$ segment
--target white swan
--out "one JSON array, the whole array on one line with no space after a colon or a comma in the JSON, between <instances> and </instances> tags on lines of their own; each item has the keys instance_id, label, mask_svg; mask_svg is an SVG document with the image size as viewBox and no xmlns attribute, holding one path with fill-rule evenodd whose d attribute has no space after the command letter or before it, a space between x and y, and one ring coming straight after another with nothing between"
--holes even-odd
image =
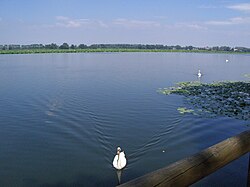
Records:
<instances>
[{"instance_id":1,"label":"white swan","mask_svg":"<svg viewBox=\"0 0 250 187\"><path fill-rule=\"evenodd\" d=\"M120 147L117 147L117 153L114 158L113 162L113 166L118 170L119 170L123 169L126 165L127 162L124 151L123 150L122 152Z\"/></svg>"},{"instance_id":2,"label":"white swan","mask_svg":"<svg viewBox=\"0 0 250 187\"><path fill-rule=\"evenodd\" d=\"M197 74L199 78L202 76L200 69L199 71L198 69L198 74Z\"/></svg>"}]
</instances>

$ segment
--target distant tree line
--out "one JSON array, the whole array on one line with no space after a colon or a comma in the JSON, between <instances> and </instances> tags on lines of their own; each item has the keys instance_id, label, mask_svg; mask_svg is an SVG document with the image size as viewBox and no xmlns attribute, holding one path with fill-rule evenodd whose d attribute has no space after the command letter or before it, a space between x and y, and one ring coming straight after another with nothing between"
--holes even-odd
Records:
<instances>
[{"instance_id":1,"label":"distant tree line","mask_svg":"<svg viewBox=\"0 0 250 187\"><path fill-rule=\"evenodd\" d=\"M240 52L250 52L250 48L242 47L232 47L224 46L204 47L184 46L176 45L167 46L169 45L163 45L155 44L157 45L141 44L97 44L87 45L83 44L77 45L72 44L70 45L67 43L63 43L62 45L58 45L54 43L50 43L52 44L44 44L46 45L40 44L20 45L13 44L9 45L0 45L0 50L9 50L36 49L139 49L160 50L197 50L216 51L220 51L231 52L235 51Z\"/></svg>"}]
</instances>

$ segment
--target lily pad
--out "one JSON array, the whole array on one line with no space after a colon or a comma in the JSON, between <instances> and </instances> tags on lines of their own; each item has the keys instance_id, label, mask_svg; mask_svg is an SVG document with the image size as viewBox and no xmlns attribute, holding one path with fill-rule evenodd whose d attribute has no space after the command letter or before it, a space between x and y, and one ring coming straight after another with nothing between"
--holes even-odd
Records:
<instances>
[{"instance_id":1,"label":"lily pad","mask_svg":"<svg viewBox=\"0 0 250 187\"><path fill-rule=\"evenodd\" d=\"M180 107L176 110L178 110L180 114L191 113L193 113L195 111L191 109L187 109L186 107Z\"/></svg>"},{"instance_id":2,"label":"lily pad","mask_svg":"<svg viewBox=\"0 0 250 187\"><path fill-rule=\"evenodd\" d=\"M244 74L244 77L250 78L250 74Z\"/></svg>"},{"instance_id":3,"label":"lily pad","mask_svg":"<svg viewBox=\"0 0 250 187\"><path fill-rule=\"evenodd\" d=\"M197 82L183 82L179 83L174 87L166 88L159 90L159 92L167 95L172 94L184 95L186 99L186 103L195 109L188 109L184 107L181 107L177 109L181 114L190 113L195 114L199 114L207 116L209 114L214 117L216 115L222 115L232 117L239 119L250 120L250 82L239 82L241 81L235 82L230 81L226 82L215 82L210 84Z\"/></svg>"}]
</instances>

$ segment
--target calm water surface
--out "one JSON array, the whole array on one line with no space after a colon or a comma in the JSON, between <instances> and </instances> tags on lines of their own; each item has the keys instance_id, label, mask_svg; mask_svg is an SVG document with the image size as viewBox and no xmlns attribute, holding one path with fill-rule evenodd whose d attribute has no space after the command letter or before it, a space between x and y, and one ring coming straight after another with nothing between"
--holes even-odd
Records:
<instances>
[{"instance_id":1,"label":"calm water surface","mask_svg":"<svg viewBox=\"0 0 250 187\"><path fill-rule=\"evenodd\" d=\"M239 120L221 116L214 118L179 114L176 108L186 106L183 97L175 95L166 96L156 93L157 88L172 86L177 82L197 80L196 74L200 68L204 75L201 81L206 82L229 80L248 80L243 75L250 72L250 55L172 53L85 53L81 54L41 54L19 55L0 55L0 186L41 186L45 187L66 186L114 186L118 183L116 171L112 167L112 161L117 146L121 146L125 151L129 163L122 174L122 183L186 157L229 137L248 129L249 121ZM210 176L195 184L194 186L245 186L247 178L247 163L248 157L244 156ZM228 64L224 59L229 59Z\"/></svg>"}]
</instances>

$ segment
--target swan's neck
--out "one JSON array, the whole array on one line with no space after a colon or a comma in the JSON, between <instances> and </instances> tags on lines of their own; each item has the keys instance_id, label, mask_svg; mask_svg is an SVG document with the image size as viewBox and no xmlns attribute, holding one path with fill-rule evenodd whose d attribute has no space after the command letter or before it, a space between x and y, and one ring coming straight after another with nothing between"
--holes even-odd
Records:
<instances>
[{"instance_id":1,"label":"swan's neck","mask_svg":"<svg viewBox=\"0 0 250 187\"><path fill-rule=\"evenodd\" d=\"M118 165L119 164L120 154L121 153L116 154L118 155L117 164Z\"/></svg>"}]
</instances>

